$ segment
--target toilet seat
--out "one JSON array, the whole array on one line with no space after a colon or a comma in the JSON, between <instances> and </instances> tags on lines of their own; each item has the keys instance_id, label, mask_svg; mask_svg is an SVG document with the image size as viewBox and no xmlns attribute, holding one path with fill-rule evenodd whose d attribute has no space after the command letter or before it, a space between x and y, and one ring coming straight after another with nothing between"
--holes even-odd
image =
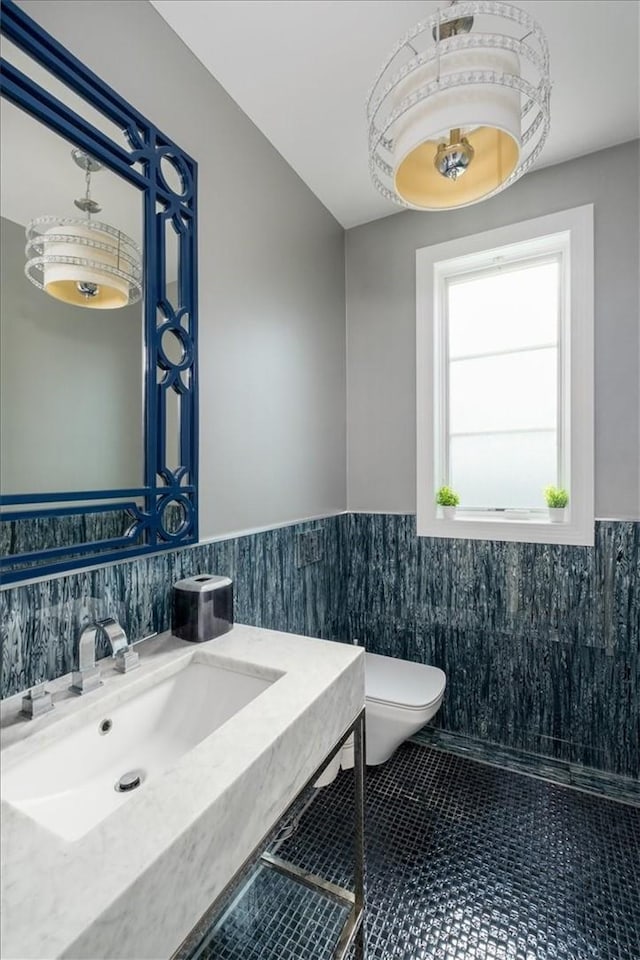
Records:
<instances>
[{"instance_id":1,"label":"toilet seat","mask_svg":"<svg viewBox=\"0 0 640 960\"><path fill-rule=\"evenodd\" d=\"M425 710L441 698L446 685L446 675L440 668L397 659L375 654L366 653L365 689L366 701L412 711L420 711Z\"/></svg>"}]
</instances>

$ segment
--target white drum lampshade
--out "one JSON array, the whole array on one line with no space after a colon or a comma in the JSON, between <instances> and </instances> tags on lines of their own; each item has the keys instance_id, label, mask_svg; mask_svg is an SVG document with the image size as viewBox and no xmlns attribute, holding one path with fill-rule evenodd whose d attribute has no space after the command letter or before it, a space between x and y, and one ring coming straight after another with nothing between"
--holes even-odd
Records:
<instances>
[{"instance_id":1,"label":"white drum lampshade","mask_svg":"<svg viewBox=\"0 0 640 960\"><path fill-rule=\"evenodd\" d=\"M31 220L26 231L26 255L25 274L32 283L56 299L77 306L95 309L113 309L137 302L142 296L141 248L133 239L109 224L92 219L92 215L102 209L90 195L91 174L103 169L101 163L81 150L73 149L72 154L73 161L85 172L86 192L84 197L74 201L75 205L86 214L85 219L44 216Z\"/></svg>"},{"instance_id":2,"label":"white drum lampshade","mask_svg":"<svg viewBox=\"0 0 640 960\"><path fill-rule=\"evenodd\" d=\"M549 127L549 98L548 53L545 39L538 25L523 11L505 4L479 1L455 3L414 27L394 48L371 90L368 105L370 168L373 182L383 195L405 207L423 210L440 210L466 206L496 194L524 174L542 150ZM494 32L496 18L504 25L504 32Z\"/></svg>"},{"instance_id":3,"label":"white drum lampshade","mask_svg":"<svg viewBox=\"0 0 640 960\"><path fill-rule=\"evenodd\" d=\"M27 261L25 272L28 278L52 297L73 305L95 309L115 309L135 302L141 298L141 279L140 252L133 240L109 225L96 221L43 217L31 222L27 229Z\"/></svg>"},{"instance_id":4,"label":"white drum lampshade","mask_svg":"<svg viewBox=\"0 0 640 960\"><path fill-rule=\"evenodd\" d=\"M514 171L520 158L520 93L506 86L497 90L493 85L479 83L469 87L453 87L445 89L419 104L400 121L394 140L394 181L397 194L410 204L423 209L448 208L472 203L495 191ZM451 53L442 57L440 63L441 76L453 75L463 69L496 70L518 74L518 56L507 51L473 51L471 55L463 53ZM473 150L472 159L463 174L449 180L438 171L436 161L439 145L449 139L451 130L458 130ZM434 81L436 68L434 64L424 68L420 83Z\"/></svg>"}]
</instances>

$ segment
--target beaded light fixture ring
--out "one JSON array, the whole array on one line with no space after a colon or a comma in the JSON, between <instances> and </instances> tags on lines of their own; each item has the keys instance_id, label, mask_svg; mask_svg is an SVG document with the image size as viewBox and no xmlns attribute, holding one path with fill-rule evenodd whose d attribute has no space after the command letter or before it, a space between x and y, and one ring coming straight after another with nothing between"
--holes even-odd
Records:
<instances>
[{"instance_id":1,"label":"beaded light fixture ring","mask_svg":"<svg viewBox=\"0 0 640 960\"><path fill-rule=\"evenodd\" d=\"M540 155L548 135L550 123L550 99L549 56L546 38L536 21L520 8L491 0L456 0L450 5L417 24L396 43L376 78L367 100L370 174L381 195L404 207L425 210L449 209L469 205L497 194L525 174Z\"/></svg>"}]
</instances>

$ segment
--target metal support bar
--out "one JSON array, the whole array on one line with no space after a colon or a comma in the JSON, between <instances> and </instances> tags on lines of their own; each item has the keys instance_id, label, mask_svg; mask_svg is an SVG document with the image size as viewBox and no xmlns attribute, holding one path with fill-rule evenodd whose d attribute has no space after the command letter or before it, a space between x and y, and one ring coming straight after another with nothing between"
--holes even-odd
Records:
<instances>
[{"instance_id":1,"label":"metal support bar","mask_svg":"<svg viewBox=\"0 0 640 960\"><path fill-rule=\"evenodd\" d=\"M355 940L355 955L358 960L362 960L363 954L361 953L363 941L364 919L363 913L355 908L350 914L343 928L334 953L334 960L343 960L347 955L350 948Z\"/></svg>"},{"instance_id":2,"label":"metal support bar","mask_svg":"<svg viewBox=\"0 0 640 960\"><path fill-rule=\"evenodd\" d=\"M354 762L355 796L354 810L355 816L355 848L354 852L355 866L355 909L359 923L356 930L355 953L355 960L364 960L366 952L366 937L364 921L365 895L365 758L365 712L362 711L355 726L354 733Z\"/></svg>"},{"instance_id":3,"label":"metal support bar","mask_svg":"<svg viewBox=\"0 0 640 960\"><path fill-rule=\"evenodd\" d=\"M259 860L263 865L293 879L297 882L322 895L343 905L353 906L355 902L355 895L350 890L330 882L319 876L306 871L287 861L273 855L268 852L264 852Z\"/></svg>"}]
</instances>

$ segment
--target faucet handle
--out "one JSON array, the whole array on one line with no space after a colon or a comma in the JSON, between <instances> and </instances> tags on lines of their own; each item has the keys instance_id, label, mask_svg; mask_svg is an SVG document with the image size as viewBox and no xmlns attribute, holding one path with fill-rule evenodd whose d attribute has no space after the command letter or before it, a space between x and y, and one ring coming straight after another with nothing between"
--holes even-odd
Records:
<instances>
[{"instance_id":1,"label":"faucet handle","mask_svg":"<svg viewBox=\"0 0 640 960\"><path fill-rule=\"evenodd\" d=\"M114 656L116 668L118 671L125 673L139 666L139 654L132 648L137 644L157 636L157 630L153 633L130 642L127 647L120 649Z\"/></svg>"},{"instance_id":2,"label":"faucet handle","mask_svg":"<svg viewBox=\"0 0 640 960\"><path fill-rule=\"evenodd\" d=\"M129 672L139 666L139 654L133 648L131 644L125 648L118 651L114 656L116 670L123 673Z\"/></svg>"},{"instance_id":3,"label":"faucet handle","mask_svg":"<svg viewBox=\"0 0 640 960\"><path fill-rule=\"evenodd\" d=\"M51 694L46 689L46 683L43 682L30 689L28 693L22 698L22 713L26 715L29 719L34 719L51 711L54 706Z\"/></svg>"}]
</instances>

